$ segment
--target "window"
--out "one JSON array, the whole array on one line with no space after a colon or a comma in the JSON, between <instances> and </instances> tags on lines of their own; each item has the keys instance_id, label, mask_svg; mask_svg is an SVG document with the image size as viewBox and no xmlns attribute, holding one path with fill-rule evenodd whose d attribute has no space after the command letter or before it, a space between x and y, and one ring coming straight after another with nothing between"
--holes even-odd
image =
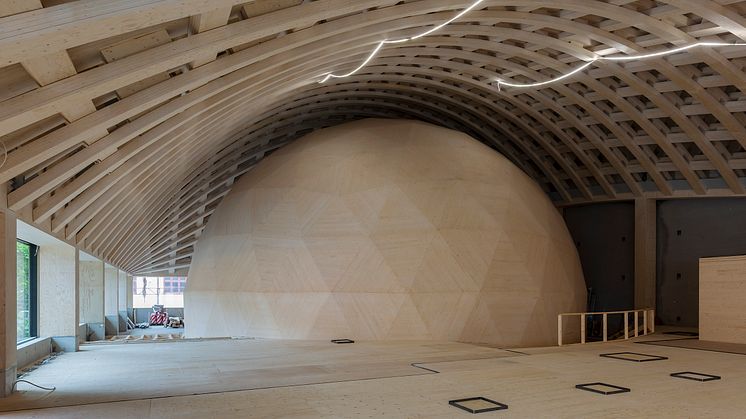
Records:
<instances>
[{"instance_id":1,"label":"window","mask_svg":"<svg viewBox=\"0 0 746 419\"><path fill-rule=\"evenodd\" d=\"M17 341L18 344L36 337L37 333L37 260L38 246L21 240L17 240Z\"/></svg>"},{"instance_id":2,"label":"window","mask_svg":"<svg viewBox=\"0 0 746 419\"><path fill-rule=\"evenodd\" d=\"M161 304L168 308L183 308L183 295L186 284L187 277L135 277L133 283L133 294L134 300L132 305L136 308L149 308L157 304Z\"/></svg>"},{"instance_id":3,"label":"window","mask_svg":"<svg viewBox=\"0 0 746 419\"><path fill-rule=\"evenodd\" d=\"M186 277L164 277L163 280L164 284L163 289L163 294L183 294L185 287L186 281Z\"/></svg>"}]
</instances>

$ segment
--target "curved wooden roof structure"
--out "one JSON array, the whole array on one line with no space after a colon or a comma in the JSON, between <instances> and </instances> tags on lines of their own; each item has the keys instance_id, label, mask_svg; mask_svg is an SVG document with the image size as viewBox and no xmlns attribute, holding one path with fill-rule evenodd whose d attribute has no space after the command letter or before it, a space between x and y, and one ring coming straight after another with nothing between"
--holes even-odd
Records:
<instances>
[{"instance_id":1,"label":"curved wooden roof structure","mask_svg":"<svg viewBox=\"0 0 746 419\"><path fill-rule=\"evenodd\" d=\"M384 46L376 57L355 75L318 84L320 74L355 69L381 39L411 36L447 20L474 2L470 0L126 0L25 0L0 2L0 93L0 139L8 152L0 176L7 185L7 206L22 218L131 273L179 273L188 270L195 242L214 209L236 179L269 152L313 130L365 117L418 119L463 131L501 152L536 180L558 205L649 197L743 196L746 191L746 47L699 48L642 61L600 62L563 81L530 89L496 88L495 77L523 82L544 81L571 70L596 55L648 53L701 41L746 42L746 0L484 0L475 10L433 34L404 43Z\"/></svg>"}]
</instances>

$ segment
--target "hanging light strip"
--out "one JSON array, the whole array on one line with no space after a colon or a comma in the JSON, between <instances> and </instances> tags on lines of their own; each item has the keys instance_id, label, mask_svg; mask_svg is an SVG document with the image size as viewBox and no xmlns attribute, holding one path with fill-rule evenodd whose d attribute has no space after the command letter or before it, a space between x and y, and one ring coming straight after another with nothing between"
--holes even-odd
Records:
<instances>
[{"instance_id":1,"label":"hanging light strip","mask_svg":"<svg viewBox=\"0 0 746 419\"><path fill-rule=\"evenodd\" d=\"M594 59L571 71L567 73L552 79L546 81L528 84L520 84L507 82L503 80L499 79L497 81L499 90L500 86L519 87L536 87L560 81L561 80L570 77L575 74L582 71L594 63L598 59L594 57Z\"/></svg>"},{"instance_id":2,"label":"hanging light strip","mask_svg":"<svg viewBox=\"0 0 746 419\"><path fill-rule=\"evenodd\" d=\"M524 88L537 87L560 81L573 75L583 70L598 61L638 61L673 54L701 46L719 47L726 46L746 46L746 43L703 42L699 42L692 44L667 50L647 54L624 56L610 56L612 57L597 56L592 59L581 66L567 73L562 74L554 78L542 82L528 83L514 83L506 81L502 79L496 79L498 90L503 86L518 88Z\"/></svg>"},{"instance_id":3,"label":"hanging light strip","mask_svg":"<svg viewBox=\"0 0 746 419\"><path fill-rule=\"evenodd\" d=\"M545 81L532 83L515 83L501 79L496 79L498 90L503 86L518 88L523 88L538 87L557 82L570 77L586 69L597 61L636 61L679 53L696 47L707 46L712 47L735 46L746 46L746 43L704 42L696 42L696 43L684 46L652 53L636 55L622 56L596 56L584 64L568 72L551 79ZM380 51L384 45L402 43L429 35L439 30L460 18L478 6L483 0L477 0L468 7L460 12L452 18L426 31L411 37L392 40L385 39L379 42L373 50L359 66L348 73L342 74L327 73L318 77L323 77L319 83L324 83L333 78L345 78L354 75L366 66Z\"/></svg>"},{"instance_id":4,"label":"hanging light strip","mask_svg":"<svg viewBox=\"0 0 746 419\"><path fill-rule=\"evenodd\" d=\"M338 75L331 73L326 74L322 80L318 83L324 83L333 78L344 78L353 75L366 66L377 54L384 45L401 43L426 36L439 30L468 13L485 0L478 0L449 20L426 31L409 38L404 38L393 40L387 40L380 41L374 49L363 62L360 66L346 74Z\"/></svg>"}]
</instances>

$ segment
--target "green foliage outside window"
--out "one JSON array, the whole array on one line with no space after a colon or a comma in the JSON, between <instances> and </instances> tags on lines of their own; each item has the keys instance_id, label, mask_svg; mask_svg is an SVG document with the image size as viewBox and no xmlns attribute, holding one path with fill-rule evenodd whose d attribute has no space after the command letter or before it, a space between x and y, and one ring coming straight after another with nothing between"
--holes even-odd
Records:
<instances>
[{"instance_id":1,"label":"green foliage outside window","mask_svg":"<svg viewBox=\"0 0 746 419\"><path fill-rule=\"evenodd\" d=\"M31 256L31 246L18 240L17 245L17 338L17 342L31 338Z\"/></svg>"}]
</instances>

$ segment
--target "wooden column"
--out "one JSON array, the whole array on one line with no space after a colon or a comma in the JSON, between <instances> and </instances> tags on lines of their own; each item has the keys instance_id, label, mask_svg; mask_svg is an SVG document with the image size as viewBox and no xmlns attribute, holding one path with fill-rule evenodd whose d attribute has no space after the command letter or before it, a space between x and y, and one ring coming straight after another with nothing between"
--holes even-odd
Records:
<instances>
[{"instance_id":1,"label":"wooden column","mask_svg":"<svg viewBox=\"0 0 746 419\"><path fill-rule=\"evenodd\" d=\"M16 377L16 318L17 314L16 309L16 217L12 212L5 210L0 210L0 267L2 267L0 278L1 289L0 298L0 372L0 398L10 395L13 382Z\"/></svg>"},{"instance_id":2,"label":"wooden column","mask_svg":"<svg viewBox=\"0 0 746 419\"><path fill-rule=\"evenodd\" d=\"M635 308L639 309L646 308L655 308L656 300L656 203L655 199L637 198L635 202Z\"/></svg>"}]
</instances>

